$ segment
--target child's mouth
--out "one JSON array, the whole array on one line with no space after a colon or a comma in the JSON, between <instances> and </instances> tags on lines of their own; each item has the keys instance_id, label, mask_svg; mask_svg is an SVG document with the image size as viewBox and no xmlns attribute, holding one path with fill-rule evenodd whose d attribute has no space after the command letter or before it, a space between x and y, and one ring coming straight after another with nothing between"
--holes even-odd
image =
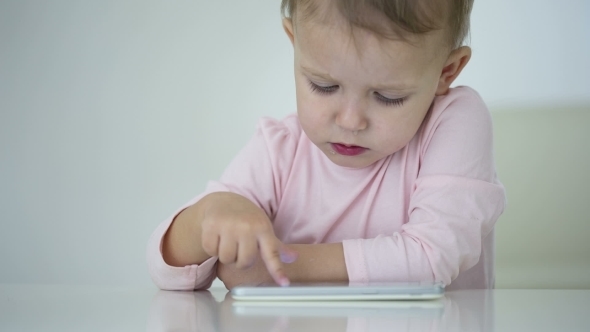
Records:
<instances>
[{"instance_id":1,"label":"child's mouth","mask_svg":"<svg viewBox=\"0 0 590 332\"><path fill-rule=\"evenodd\" d=\"M348 156L355 156L361 154L367 150L369 149L363 147L351 145L347 145L339 143L331 143L331 146L333 150L337 153L341 155Z\"/></svg>"}]
</instances>

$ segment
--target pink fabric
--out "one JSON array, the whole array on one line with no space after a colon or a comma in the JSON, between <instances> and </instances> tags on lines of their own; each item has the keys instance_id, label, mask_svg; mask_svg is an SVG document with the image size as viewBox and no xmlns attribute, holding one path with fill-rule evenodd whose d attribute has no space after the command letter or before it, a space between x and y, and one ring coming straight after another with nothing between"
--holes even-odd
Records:
<instances>
[{"instance_id":1,"label":"pink fabric","mask_svg":"<svg viewBox=\"0 0 590 332\"><path fill-rule=\"evenodd\" d=\"M363 169L344 168L332 163L303 133L296 114L279 121L268 118L262 118L254 136L227 168L219 181L210 182L205 192L189 202L158 227L149 240L147 258L151 276L158 287L165 289L200 289L209 287L215 276L215 257L198 266L171 267L164 262L160 250L162 238L176 214L208 193L219 191L230 191L245 196L266 211L272 220L277 237L286 243L312 244L342 242L350 282L393 281L442 281L449 289L488 288L494 287L494 224L505 207L505 191L496 176L493 154L491 117L483 101L475 91L466 87L453 88L446 96L436 97L430 111L416 135L405 148Z\"/></svg>"}]
</instances>

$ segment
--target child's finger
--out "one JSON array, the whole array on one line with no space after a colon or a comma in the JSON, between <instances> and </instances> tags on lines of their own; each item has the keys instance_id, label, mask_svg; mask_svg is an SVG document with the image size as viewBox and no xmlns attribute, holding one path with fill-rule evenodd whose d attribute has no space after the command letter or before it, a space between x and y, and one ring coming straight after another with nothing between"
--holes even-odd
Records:
<instances>
[{"instance_id":1,"label":"child's finger","mask_svg":"<svg viewBox=\"0 0 590 332\"><path fill-rule=\"evenodd\" d=\"M251 237L243 237L238 244L238 252L237 256L236 267L239 269L250 267L256 258L258 254L258 247L256 239Z\"/></svg>"},{"instance_id":2,"label":"child's finger","mask_svg":"<svg viewBox=\"0 0 590 332\"><path fill-rule=\"evenodd\" d=\"M219 254L218 252L219 261L224 264L230 264L235 262L237 257L237 242L233 240L228 239L228 237L221 237L219 244Z\"/></svg>"},{"instance_id":3,"label":"child's finger","mask_svg":"<svg viewBox=\"0 0 590 332\"><path fill-rule=\"evenodd\" d=\"M280 257L280 241L272 234L267 233L259 237L260 253L263 260L264 261L268 271L276 283L282 286L289 286L289 280L285 274Z\"/></svg>"},{"instance_id":4,"label":"child's finger","mask_svg":"<svg viewBox=\"0 0 590 332\"><path fill-rule=\"evenodd\" d=\"M219 242L220 240L218 235L210 236L205 235L205 233L203 233L201 241L203 250L209 255L212 256L218 256Z\"/></svg>"}]
</instances>

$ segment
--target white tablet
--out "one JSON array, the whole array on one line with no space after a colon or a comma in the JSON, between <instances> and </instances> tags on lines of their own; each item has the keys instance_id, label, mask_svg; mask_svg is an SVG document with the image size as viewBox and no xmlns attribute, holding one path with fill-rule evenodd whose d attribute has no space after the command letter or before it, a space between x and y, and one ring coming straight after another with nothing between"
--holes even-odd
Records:
<instances>
[{"instance_id":1,"label":"white tablet","mask_svg":"<svg viewBox=\"0 0 590 332\"><path fill-rule=\"evenodd\" d=\"M365 285L354 285L329 283L311 284L293 284L286 287L282 287L274 285L250 287L236 287L232 289L231 294L234 300L265 301L356 301L379 300L428 300L440 298L444 295L444 286L439 283L430 283L415 282L411 283L385 283Z\"/></svg>"}]
</instances>

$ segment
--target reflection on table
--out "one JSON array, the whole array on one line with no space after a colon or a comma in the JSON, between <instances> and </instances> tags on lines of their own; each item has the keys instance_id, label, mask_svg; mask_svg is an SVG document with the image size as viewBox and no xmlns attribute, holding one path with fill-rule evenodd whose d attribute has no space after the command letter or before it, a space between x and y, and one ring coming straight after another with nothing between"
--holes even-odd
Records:
<instances>
[{"instance_id":1,"label":"reflection on table","mask_svg":"<svg viewBox=\"0 0 590 332\"><path fill-rule=\"evenodd\" d=\"M329 331L493 331L493 291L480 291L448 292L443 299L429 301L367 301L323 302L262 302L234 301L229 294L219 303L209 291L191 292L176 292L158 291L153 300L148 320L148 331Z\"/></svg>"},{"instance_id":2,"label":"reflection on table","mask_svg":"<svg viewBox=\"0 0 590 332\"><path fill-rule=\"evenodd\" d=\"M195 292L175 292L159 291L152 287L128 287L56 285L23 285L0 284L0 331L203 331L207 332L222 331L448 331L516 331L520 332L527 331L590 331L590 290L520 290L516 289L448 291L441 300L423 302L410 302L388 301L384 302L284 303L239 303L232 300L225 289Z\"/></svg>"}]
</instances>

